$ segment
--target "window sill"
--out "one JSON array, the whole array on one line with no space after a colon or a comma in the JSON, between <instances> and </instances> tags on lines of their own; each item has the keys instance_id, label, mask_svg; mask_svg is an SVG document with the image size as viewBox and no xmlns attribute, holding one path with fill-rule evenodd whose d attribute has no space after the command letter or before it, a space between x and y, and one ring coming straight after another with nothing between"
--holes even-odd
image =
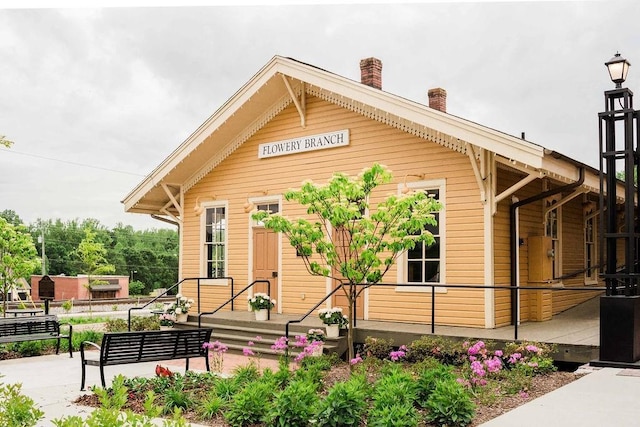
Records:
<instances>
[{"instance_id":1,"label":"window sill","mask_svg":"<svg viewBox=\"0 0 640 427\"><path fill-rule=\"evenodd\" d=\"M230 282L226 279L217 279L211 278L213 279L201 279L200 282L201 285L214 286L228 286Z\"/></svg>"},{"instance_id":2,"label":"window sill","mask_svg":"<svg viewBox=\"0 0 640 427\"><path fill-rule=\"evenodd\" d=\"M433 286L429 285L402 286L397 286L395 289L396 292L405 293L427 293L431 294L433 289L435 293L447 293L446 285L439 283L434 283Z\"/></svg>"}]
</instances>

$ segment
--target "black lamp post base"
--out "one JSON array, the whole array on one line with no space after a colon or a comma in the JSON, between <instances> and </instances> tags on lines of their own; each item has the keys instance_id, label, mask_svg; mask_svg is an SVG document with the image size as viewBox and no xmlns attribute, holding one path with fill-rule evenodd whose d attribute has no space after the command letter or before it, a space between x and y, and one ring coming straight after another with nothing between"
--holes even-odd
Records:
<instances>
[{"instance_id":1,"label":"black lamp post base","mask_svg":"<svg viewBox=\"0 0 640 427\"><path fill-rule=\"evenodd\" d=\"M628 364L632 364L640 360L640 296L602 296L600 302L600 359L598 363L605 364L609 362Z\"/></svg>"}]
</instances>

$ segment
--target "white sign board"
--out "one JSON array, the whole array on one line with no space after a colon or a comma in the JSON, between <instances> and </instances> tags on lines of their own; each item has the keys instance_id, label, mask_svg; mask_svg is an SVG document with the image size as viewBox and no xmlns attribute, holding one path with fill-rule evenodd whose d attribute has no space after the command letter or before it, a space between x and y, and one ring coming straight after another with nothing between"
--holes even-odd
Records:
<instances>
[{"instance_id":1,"label":"white sign board","mask_svg":"<svg viewBox=\"0 0 640 427\"><path fill-rule=\"evenodd\" d=\"M292 154L331 148L349 145L349 129L327 133L268 143L259 144L258 158L266 158Z\"/></svg>"}]
</instances>

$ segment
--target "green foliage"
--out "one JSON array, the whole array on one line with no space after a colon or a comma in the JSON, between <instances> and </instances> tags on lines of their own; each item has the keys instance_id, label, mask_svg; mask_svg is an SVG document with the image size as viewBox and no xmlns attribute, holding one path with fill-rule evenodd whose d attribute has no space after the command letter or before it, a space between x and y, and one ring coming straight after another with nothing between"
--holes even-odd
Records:
<instances>
[{"instance_id":1,"label":"green foliage","mask_svg":"<svg viewBox=\"0 0 640 427\"><path fill-rule=\"evenodd\" d=\"M227 411L224 415L225 420L233 427L243 427L261 422L267 416L271 401L273 397L274 384L269 382L257 381L247 383L244 388L234 395L233 399L230 403Z\"/></svg>"},{"instance_id":2,"label":"green foliage","mask_svg":"<svg viewBox=\"0 0 640 427\"><path fill-rule=\"evenodd\" d=\"M127 331L128 329L127 321L123 319L119 318L110 318L112 319L108 319L105 323L105 331L110 332L118 332Z\"/></svg>"},{"instance_id":3,"label":"green foliage","mask_svg":"<svg viewBox=\"0 0 640 427\"><path fill-rule=\"evenodd\" d=\"M27 277L34 272L39 263L35 246L32 239L25 226L21 225L15 226L2 217L0 217L0 291L4 296L11 290L16 288L18 279ZM6 312L7 304L6 298L2 298L3 302L3 311Z\"/></svg>"},{"instance_id":4,"label":"green foliage","mask_svg":"<svg viewBox=\"0 0 640 427\"><path fill-rule=\"evenodd\" d=\"M0 426L7 427L28 427L35 426L40 419L44 416L44 413L38 408L33 400L21 393L21 384L6 384L0 383Z\"/></svg>"},{"instance_id":5,"label":"green foliage","mask_svg":"<svg viewBox=\"0 0 640 427\"><path fill-rule=\"evenodd\" d=\"M269 425L281 427L307 427L309 419L314 412L318 399L316 393L317 385L310 381L293 381L283 390L276 394L273 403L266 419Z\"/></svg>"},{"instance_id":6,"label":"green foliage","mask_svg":"<svg viewBox=\"0 0 640 427\"><path fill-rule=\"evenodd\" d=\"M135 316L131 318L131 331L138 331L159 330L160 324L159 318L155 316ZM127 320L119 318L110 318L105 323L105 330L108 332L123 332L128 330Z\"/></svg>"},{"instance_id":7,"label":"green foliage","mask_svg":"<svg viewBox=\"0 0 640 427\"><path fill-rule=\"evenodd\" d=\"M328 427L357 427L360 423L362 417L366 408L366 401L368 385L364 375L353 375L348 381L336 383L329 391L325 399L319 403L316 418L317 425Z\"/></svg>"},{"instance_id":8,"label":"green foliage","mask_svg":"<svg viewBox=\"0 0 640 427\"><path fill-rule=\"evenodd\" d=\"M369 286L379 283L401 253L414 247L418 241L428 246L436 241L426 227L438 225L434 213L442 208L439 202L420 191L401 195L391 194L376 206L370 206L370 200L374 199L376 188L392 182L392 174L383 166L376 163L354 178L336 171L325 185L317 185L309 181L304 182L300 190L293 190L285 193L285 199L306 206L307 217L292 220L264 211L256 212L251 218L263 222L265 228L283 233L301 257L310 275L330 277L344 283L343 289L349 304L349 323L353 324L352 306L355 298L365 287L356 285L365 283ZM348 335L349 361L353 358L353 335L349 329Z\"/></svg>"},{"instance_id":9,"label":"green foliage","mask_svg":"<svg viewBox=\"0 0 640 427\"><path fill-rule=\"evenodd\" d=\"M412 407L417 398L417 384L411 373L407 372L400 365L388 363L383 369L382 375L375 384L373 393L374 409L397 404L403 405L408 404Z\"/></svg>"},{"instance_id":10,"label":"green foliage","mask_svg":"<svg viewBox=\"0 0 640 427\"><path fill-rule=\"evenodd\" d=\"M424 369L419 372L417 380L417 403L424 408L427 400L435 389L438 382L443 381L456 381L456 376L451 368L451 367L439 364L437 367Z\"/></svg>"},{"instance_id":11,"label":"green foliage","mask_svg":"<svg viewBox=\"0 0 640 427\"><path fill-rule=\"evenodd\" d=\"M390 353L393 349L393 340L388 340L381 338L366 337L365 340L364 350L366 357L372 357L381 360L388 359Z\"/></svg>"},{"instance_id":12,"label":"green foliage","mask_svg":"<svg viewBox=\"0 0 640 427\"><path fill-rule=\"evenodd\" d=\"M71 300L65 300L61 305L61 306L65 313L70 313L73 308L73 301Z\"/></svg>"},{"instance_id":13,"label":"green foliage","mask_svg":"<svg viewBox=\"0 0 640 427\"><path fill-rule=\"evenodd\" d=\"M225 407L226 403L225 399L221 397L214 394L206 395L206 398L199 402L197 406L197 411L200 417L204 419L210 419L222 413Z\"/></svg>"},{"instance_id":14,"label":"green foliage","mask_svg":"<svg viewBox=\"0 0 640 427\"><path fill-rule=\"evenodd\" d=\"M144 295L145 293L145 284L138 280L134 280L129 283L129 295Z\"/></svg>"},{"instance_id":15,"label":"green foliage","mask_svg":"<svg viewBox=\"0 0 640 427\"><path fill-rule=\"evenodd\" d=\"M425 407L428 411L427 416L428 420L442 426L465 426L471 423L475 414L475 406L470 396L464 387L454 380L444 380L436 383L435 388L425 403Z\"/></svg>"},{"instance_id":16,"label":"green foliage","mask_svg":"<svg viewBox=\"0 0 640 427\"><path fill-rule=\"evenodd\" d=\"M374 427L413 427L418 425L420 417L418 413L414 407L407 403L395 403L391 405L380 407L375 407L369 412L368 425Z\"/></svg>"},{"instance_id":17,"label":"green foliage","mask_svg":"<svg viewBox=\"0 0 640 427\"><path fill-rule=\"evenodd\" d=\"M260 376L260 374L257 368L254 364L247 364L249 365L239 366L234 369L234 380L239 386L243 386L251 382L258 380Z\"/></svg>"},{"instance_id":18,"label":"green foliage","mask_svg":"<svg viewBox=\"0 0 640 427\"><path fill-rule=\"evenodd\" d=\"M455 366L461 366L466 360L466 354L459 342L445 337L429 336L422 336L422 337L410 343L407 347L407 352L406 357L407 361L412 363L419 362L428 358L434 358L444 364Z\"/></svg>"}]
</instances>

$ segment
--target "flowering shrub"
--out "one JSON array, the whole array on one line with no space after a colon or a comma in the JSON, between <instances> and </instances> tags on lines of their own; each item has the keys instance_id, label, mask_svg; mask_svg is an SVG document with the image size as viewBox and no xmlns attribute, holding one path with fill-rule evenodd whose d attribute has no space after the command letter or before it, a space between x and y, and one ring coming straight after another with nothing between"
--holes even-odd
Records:
<instances>
[{"instance_id":1,"label":"flowering shrub","mask_svg":"<svg viewBox=\"0 0 640 427\"><path fill-rule=\"evenodd\" d=\"M533 376L538 374L550 372L555 370L552 359L547 355L549 350L532 344L510 344L506 346L504 351L500 350L490 351L483 341L478 341L471 346L467 341L463 345L467 350L469 365L471 371L469 381L461 380L458 382L472 386L483 386L487 385L487 379L494 376L504 369L511 370L522 370L528 375Z\"/></svg>"},{"instance_id":2,"label":"flowering shrub","mask_svg":"<svg viewBox=\"0 0 640 427\"><path fill-rule=\"evenodd\" d=\"M348 325L348 321L347 317L343 313L343 309L339 307L335 307L330 309L323 309L319 310L319 317L325 325L333 325L337 324L340 328L344 328Z\"/></svg>"},{"instance_id":3,"label":"flowering shrub","mask_svg":"<svg viewBox=\"0 0 640 427\"><path fill-rule=\"evenodd\" d=\"M405 358L407 350L407 348L405 345L401 345L398 350L390 352L389 357L391 361L395 362Z\"/></svg>"},{"instance_id":4,"label":"flowering shrub","mask_svg":"<svg viewBox=\"0 0 640 427\"><path fill-rule=\"evenodd\" d=\"M188 314L189 310L194 302L194 299L188 299L180 294L176 294L176 301L168 308L166 312L170 314L180 315L181 314Z\"/></svg>"},{"instance_id":5,"label":"flowering shrub","mask_svg":"<svg viewBox=\"0 0 640 427\"><path fill-rule=\"evenodd\" d=\"M160 325L163 326L173 326L173 325L175 321L176 320L174 315L169 313L164 313L159 316Z\"/></svg>"},{"instance_id":6,"label":"flowering shrub","mask_svg":"<svg viewBox=\"0 0 640 427\"><path fill-rule=\"evenodd\" d=\"M248 301L252 311L256 311L264 309L273 309L276 303L276 299L271 299L267 294L263 293L255 293L252 297L248 296Z\"/></svg>"}]
</instances>

